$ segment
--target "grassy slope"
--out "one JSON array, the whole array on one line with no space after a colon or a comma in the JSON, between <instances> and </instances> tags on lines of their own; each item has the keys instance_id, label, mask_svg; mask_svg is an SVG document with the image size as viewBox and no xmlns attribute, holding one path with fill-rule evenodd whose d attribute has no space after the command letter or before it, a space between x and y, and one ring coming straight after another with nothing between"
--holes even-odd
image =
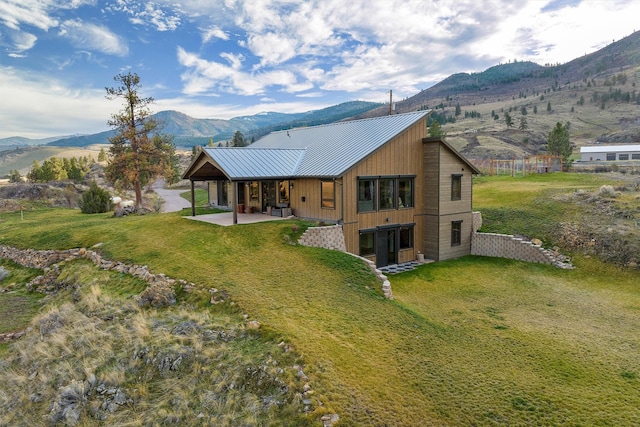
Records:
<instances>
[{"instance_id":1,"label":"grassy slope","mask_svg":"<svg viewBox=\"0 0 640 427\"><path fill-rule=\"evenodd\" d=\"M284 236L291 233L292 221L225 227L187 221L174 214L115 219L105 215L88 216L65 210L27 212L23 222L18 214L3 214L0 238L4 244L42 248L66 248L104 243L101 249L112 258L149 265L152 270L198 283L203 292L212 287L228 290L244 312L261 321L277 340L286 338L304 358L317 398L341 416L342 425L503 425L596 424L627 425L639 422L640 386L637 355L640 300L636 273L626 273L605 267L594 260L577 260L578 270L568 271L509 261L469 257L465 259L425 266L417 272L391 277L396 301L383 300L373 276L350 256L334 252L288 245ZM556 178L533 177L518 181L490 180L476 185L475 208L503 206L535 214L521 207L541 198L545 191L559 191L562 186L600 186L600 181L571 177L563 184ZM501 200L495 195L501 186L514 189L518 200ZM557 204L548 208L549 221L560 215Z\"/></svg>"}]
</instances>

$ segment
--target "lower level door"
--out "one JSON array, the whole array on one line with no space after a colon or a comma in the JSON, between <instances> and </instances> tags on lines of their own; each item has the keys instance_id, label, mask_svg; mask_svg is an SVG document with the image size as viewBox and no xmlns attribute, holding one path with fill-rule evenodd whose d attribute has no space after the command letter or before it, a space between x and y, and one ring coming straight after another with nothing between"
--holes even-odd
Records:
<instances>
[{"instance_id":1,"label":"lower level door","mask_svg":"<svg viewBox=\"0 0 640 427\"><path fill-rule=\"evenodd\" d=\"M389 229L378 230L376 242L376 263L377 267L382 267L393 264L397 264L398 254L396 241L397 231L395 228Z\"/></svg>"}]
</instances>

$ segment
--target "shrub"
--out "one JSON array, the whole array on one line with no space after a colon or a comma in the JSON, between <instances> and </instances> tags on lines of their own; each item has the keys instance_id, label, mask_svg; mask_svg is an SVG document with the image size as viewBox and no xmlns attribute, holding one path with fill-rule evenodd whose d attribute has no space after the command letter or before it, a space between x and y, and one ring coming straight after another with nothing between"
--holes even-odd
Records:
<instances>
[{"instance_id":1,"label":"shrub","mask_svg":"<svg viewBox=\"0 0 640 427\"><path fill-rule=\"evenodd\" d=\"M81 211L88 214L97 213L104 213L110 211L112 207L111 196L108 191L99 187L94 180L91 184L89 189L82 193L80 204Z\"/></svg>"},{"instance_id":2,"label":"shrub","mask_svg":"<svg viewBox=\"0 0 640 427\"><path fill-rule=\"evenodd\" d=\"M616 192L613 186L609 185L604 185L600 187L599 191L599 195L603 197L616 197Z\"/></svg>"}]
</instances>

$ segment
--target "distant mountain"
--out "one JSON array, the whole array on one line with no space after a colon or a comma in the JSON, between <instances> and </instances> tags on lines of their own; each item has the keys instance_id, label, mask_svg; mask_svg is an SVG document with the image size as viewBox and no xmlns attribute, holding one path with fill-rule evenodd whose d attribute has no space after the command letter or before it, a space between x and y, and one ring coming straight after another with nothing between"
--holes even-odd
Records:
<instances>
[{"instance_id":1,"label":"distant mountain","mask_svg":"<svg viewBox=\"0 0 640 427\"><path fill-rule=\"evenodd\" d=\"M17 136L0 139L0 147L13 147L35 145L42 145L46 144L62 139L70 138L70 136L66 136L52 137L40 139L33 139Z\"/></svg>"},{"instance_id":2,"label":"distant mountain","mask_svg":"<svg viewBox=\"0 0 640 427\"><path fill-rule=\"evenodd\" d=\"M274 130L299 126L307 126L326 123L330 123L360 114L379 106L381 104L361 101L352 101L323 109L291 114L272 112L265 112L250 116L235 117L229 120L215 119L197 119L177 111L164 111L156 113L152 116L164 125L163 132L174 135L175 145L188 147L196 145L206 145L211 138L216 142L224 140L229 140L236 131L241 131L247 140L256 139ZM57 140L48 144L58 146L84 146L108 143L108 138L115 134L113 130L90 135L86 135Z\"/></svg>"}]
</instances>

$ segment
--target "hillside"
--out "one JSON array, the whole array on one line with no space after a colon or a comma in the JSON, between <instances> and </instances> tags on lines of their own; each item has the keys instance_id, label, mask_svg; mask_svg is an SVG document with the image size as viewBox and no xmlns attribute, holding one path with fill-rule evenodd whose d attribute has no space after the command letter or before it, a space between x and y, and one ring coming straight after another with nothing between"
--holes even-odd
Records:
<instances>
[{"instance_id":1,"label":"hillside","mask_svg":"<svg viewBox=\"0 0 640 427\"><path fill-rule=\"evenodd\" d=\"M451 142L467 156L473 159L519 157L523 155L544 154L547 134L557 122L571 122L571 138L576 145L600 142L628 143L640 141L640 95L637 88L640 84L640 32L637 32L598 51L563 64L542 66L529 62L515 62L496 66L479 73L461 73L453 75L432 87L396 104L396 111L400 113L427 108L435 109L431 117L438 119ZM368 117L388 114L387 107L380 107L361 116ZM507 127L504 117L505 112L511 114L513 126ZM519 129L524 118L524 130ZM456 116L457 105L460 112Z\"/></svg>"},{"instance_id":2,"label":"hillside","mask_svg":"<svg viewBox=\"0 0 640 427\"><path fill-rule=\"evenodd\" d=\"M215 119L198 119L177 111L162 111L151 116L164 125L163 132L173 135L175 144L181 147L189 147L197 145L205 145L212 139L216 142L230 139L237 130L241 131L247 140L256 139L272 131L294 126L305 126L335 122L367 111L378 106L380 104L361 101L352 101L318 110L290 114L271 112L260 113L252 116L244 116L233 118L229 120ZM56 140L48 145L82 147L90 145L108 143L108 138L113 135L114 131L107 131L95 134L79 136Z\"/></svg>"}]
</instances>

